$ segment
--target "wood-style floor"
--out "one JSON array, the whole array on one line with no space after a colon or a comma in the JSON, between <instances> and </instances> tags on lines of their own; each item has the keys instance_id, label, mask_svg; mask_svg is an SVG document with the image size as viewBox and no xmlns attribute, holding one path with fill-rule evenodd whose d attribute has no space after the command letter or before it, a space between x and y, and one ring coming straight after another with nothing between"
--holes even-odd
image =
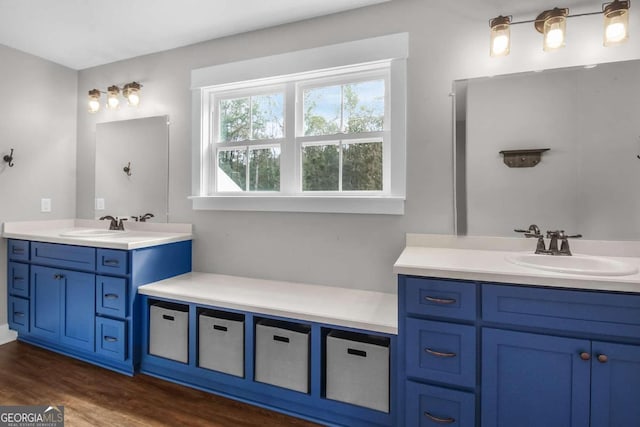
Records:
<instances>
[{"instance_id":1,"label":"wood-style floor","mask_svg":"<svg viewBox=\"0 0 640 427\"><path fill-rule=\"evenodd\" d=\"M213 426L217 427L272 426L317 426L311 423L267 410L140 374L130 377L123 375L20 342L13 342L0 346L0 405L64 405L66 427L135 426Z\"/></svg>"}]
</instances>

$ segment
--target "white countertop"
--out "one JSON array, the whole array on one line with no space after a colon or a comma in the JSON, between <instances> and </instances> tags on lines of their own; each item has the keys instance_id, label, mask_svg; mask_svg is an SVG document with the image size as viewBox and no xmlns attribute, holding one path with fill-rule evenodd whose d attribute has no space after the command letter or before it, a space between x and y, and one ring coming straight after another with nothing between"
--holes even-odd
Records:
<instances>
[{"instance_id":1,"label":"white countertop","mask_svg":"<svg viewBox=\"0 0 640 427\"><path fill-rule=\"evenodd\" d=\"M488 239L450 236L407 235L408 244L394 265L394 272L398 274L480 281L569 288L640 293L640 273L623 276L598 276L561 273L513 264L505 259L508 256L521 251L523 247L530 247L525 253L532 253L535 248L535 241L531 240L502 238L491 243L492 237ZM640 256L617 256L607 258L624 262L640 268ZM582 241L581 249L593 256L597 251L593 248L604 247ZM625 249L617 252L633 253L639 242L621 242ZM497 242L501 250L490 250L485 247ZM615 242L607 242L611 247L615 247Z\"/></svg>"},{"instance_id":2,"label":"white countertop","mask_svg":"<svg viewBox=\"0 0 640 427\"><path fill-rule=\"evenodd\" d=\"M193 272L137 288L140 294L217 307L241 310L261 314L271 315L391 334L397 334L397 296L393 294L353 289L248 278L206 273Z\"/></svg>"},{"instance_id":3,"label":"white countertop","mask_svg":"<svg viewBox=\"0 0 640 427\"><path fill-rule=\"evenodd\" d=\"M125 232L104 236L63 236L68 233L85 230L109 229L109 221L73 219L66 220L8 222L3 224L3 230L2 237L7 238L82 246L129 250L143 248L192 239L192 224L152 223L148 222L144 223L137 222L125 223Z\"/></svg>"}]
</instances>

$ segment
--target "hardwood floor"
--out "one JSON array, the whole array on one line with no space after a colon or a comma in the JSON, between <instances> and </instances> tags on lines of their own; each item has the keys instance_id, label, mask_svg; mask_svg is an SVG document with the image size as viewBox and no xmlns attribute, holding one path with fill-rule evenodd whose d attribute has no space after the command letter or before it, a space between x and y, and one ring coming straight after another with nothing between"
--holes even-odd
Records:
<instances>
[{"instance_id":1,"label":"hardwood floor","mask_svg":"<svg viewBox=\"0 0 640 427\"><path fill-rule=\"evenodd\" d=\"M13 342L0 346L0 405L65 405L65 425L69 427L84 426L98 427L103 426L195 426L232 427L257 426L282 426L309 427L318 425L267 410L140 374L132 378L20 342Z\"/></svg>"}]
</instances>

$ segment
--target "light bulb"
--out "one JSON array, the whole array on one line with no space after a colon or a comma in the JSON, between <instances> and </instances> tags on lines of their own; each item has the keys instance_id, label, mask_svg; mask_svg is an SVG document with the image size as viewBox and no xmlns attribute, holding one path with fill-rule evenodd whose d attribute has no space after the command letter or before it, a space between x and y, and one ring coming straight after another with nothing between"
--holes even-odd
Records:
<instances>
[{"instance_id":1,"label":"light bulb","mask_svg":"<svg viewBox=\"0 0 640 427\"><path fill-rule=\"evenodd\" d=\"M117 109L119 105L119 99L118 97L120 90L117 86L110 86L107 90L108 95L107 96L107 107L110 109Z\"/></svg>"},{"instance_id":2,"label":"light bulb","mask_svg":"<svg viewBox=\"0 0 640 427\"><path fill-rule=\"evenodd\" d=\"M139 94L141 86L138 82L133 82L125 85L123 89L123 95L127 100L129 105L136 107L139 105L140 100L140 96Z\"/></svg>"},{"instance_id":3,"label":"light bulb","mask_svg":"<svg viewBox=\"0 0 640 427\"><path fill-rule=\"evenodd\" d=\"M564 39L564 32L559 28L553 28L548 31L546 38L546 44L548 48L552 49L556 49L562 46Z\"/></svg>"},{"instance_id":4,"label":"light bulb","mask_svg":"<svg viewBox=\"0 0 640 427\"><path fill-rule=\"evenodd\" d=\"M100 100L99 102L100 95L100 91L96 89L95 89L88 91L88 111L91 113L96 113L100 108Z\"/></svg>"},{"instance_id":5,"label":"light bulb","mask_svg":"<svg viewBox=\"0 0 640 427\"><path fill-rule=\"evenodd\" d=\"M568 13L568 9L555 9L549 12L551 16L544 18L543 31L543 51L553 51L562 47L565 45L566 31L566 16Z\"/></svg>"},{"instance_id":6,"label":"light bulb","mask_svg":"<svg viewBox=\"0 0 640 427\"><path fill-rule=\"evenodd\" d=\"M138 106L139 104L140 99L138 93L136 92L134 93L130 93L128 97L128 104L134 106Z\"/></svg>"},{"instance_id":7,"label":"light bulb","mask_svg":"<svg viewBox=\"0 0 640 427\"><path fill-rule=\"evenodd\" d=\"M500 17L495 18L490 21L491 32L490 34L491 38L490 45L490 56L495 57L508 55L510 51L510 18L508 17L498 16Z\"/></svg>"},{"instance_id":8,"label":"light bulb","mask_svg":"<svg viewBox=\"0 0 640 427\"><path fill-rule=\"evenodd\" d=\"M624 43L628 38L628 16L629 2L616 0L606 5L604 9L604 25L605 29L604 34L604 46L613 46Z\"/></svg>"}]
</instances>

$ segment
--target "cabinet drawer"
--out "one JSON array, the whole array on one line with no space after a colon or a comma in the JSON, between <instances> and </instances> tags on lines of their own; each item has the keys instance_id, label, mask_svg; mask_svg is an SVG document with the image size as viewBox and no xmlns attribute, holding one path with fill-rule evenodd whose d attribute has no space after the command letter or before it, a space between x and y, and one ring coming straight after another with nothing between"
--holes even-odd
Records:
<instances>
[{"instance_id":1,"label":"cabinet drawer","mask_svg":"<svg viewBox=\"0 0 640 427\"><path fill-rule=\"evenodd\" d=\"M96 278L96 312L105 315L124 318L127 314L127 280L123 278L111 277L98 275Z\"/></svg>"},{"instance_id":2,"label":"cabinet drawer","mask_svg":"<svg viewBox=\"0 0 640 427\"><path fill-rule=\"evenodd\" d=\"M410 277L405 277L405 304L407 313L467 320L476 320L476 285L472 283L467 283L450 280L433 279Z\"/></svg>"},{"instance_id":3,"label":"cabinet drawer","mask_svg":"<svg viewBox=\"0 0 640 427\"><path fill-rule=\"evenodd\" d=\"M101 273L124 275L128 274L127 251L108 249L97 248L97 271Z\"/></svg>"},{"instance_id":4,"label":"cabinet drawer","mask_svg":"<svg viewBox=\"0 0 640 427\"><path fill-rule=\"evenodd\" d=\"M29 260L29 241L17 240L10 239L8 242L8 256L10 260L26 261Z\"/></svg>"},{"instance_id":5,"label":"cabinet drawer","mask_svg":"<svg viewBox=\"0 0 640 427\"><path fill-rule=\"evenodd\" d=\"M127 339L127 332L126 321L116 320L99 317L96 317L96 335L95 333L96 343L95 347L97 354L116 360L123 361L126 359L127 351L127 347L126 343Z\"/></svg>"},{"instance_id":6,"label":"cabinet drawer","mask_svg":"<svg viewBox=\"0 0 640 427\"><path fill-rule=\"evenodd\" d=\"M17 297L9 296L8 301L8 305L9 311L8 315L9 319L9 327L14 330L21 333L29 333L29 300Z\"/></svg>"},{"instance_id":7,"label":"cabinet drawer","mask_svg":"<svg viewBox=\"0 0 640 427\"><path fill-rule=\"evenodd\" d=\"M613 293L538 288L534 287L494 285L483 285L483 319L486 321L575 332L637 338L640 334L640 295L613 294Z\"/></svg>"},{"instance_id":8,"label":"cabinet drawer","mask_svg":"<svg viewBox=\"0 0 640 427\"><path fill-rule=\"evenodd\" d=\"M29 265L27 264L13 262L9 262L8 267L8 285L10 294L27 298L29 297Z\"/></svg>"},{"instance_id":9,"label":"cabinet drawer","mask_svg":"<svg viewBox=\"0 0 640 427\"><path fill-rule=\"evenodd\" d=\"M473 388L476 383L476 331L474 326L453 324L407 318L406 323L406 345L405 354L407 375L413 377Z\"/></svg>"},{"instance_id":10,"label":"cabinet drawer","mask_svg":"<svg viewBox=\"0 0 640 427\"><path fill-rule=\"evenodd\" d=\"M31 260L35 263L52 266L60 268L67 268L92 271L95 271L95 248L67 245L36 242L31 242Z\"/></svg>"},{"instance_id":11,"label":"cabinet drawer","mask_svg":"<svg viewBox=\"0 0 640 427\"><path fill-rule=\"evenodd\" d=\"M420 427L445 425L457 427L475 427L475 398L474 394L416 383L407 380L406 385L406 425Z\"/></svg>"}]
</instances>

